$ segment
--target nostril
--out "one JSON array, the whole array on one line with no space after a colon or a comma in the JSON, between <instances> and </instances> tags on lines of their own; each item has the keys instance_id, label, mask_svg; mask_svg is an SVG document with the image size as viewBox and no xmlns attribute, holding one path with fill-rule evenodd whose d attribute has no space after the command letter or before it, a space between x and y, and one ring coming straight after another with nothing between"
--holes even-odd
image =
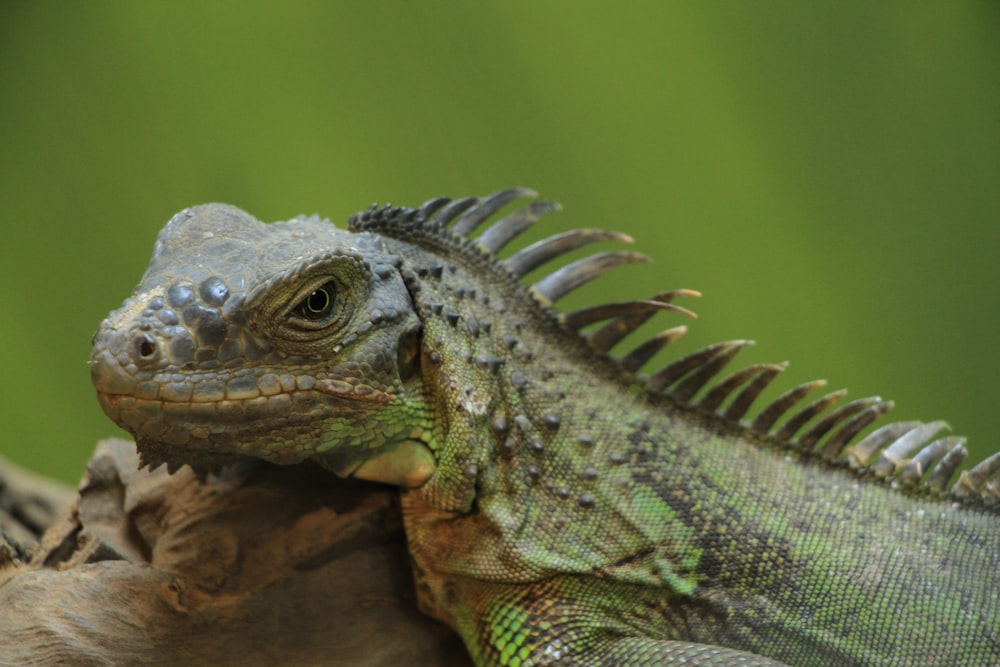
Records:
<instances>
[{"instance_id":1,"label":"nostril","mask_svg":"<svg viewBox=\"0 0 1000 667\"><path fill-rule=\"evenodd\" d=\"M157 352L158 348L156 340L150 333L142 333L133 338L133 348L136 354L137 359L148 362L154 360L157 356Z\"/></svg>"}]
</instances>

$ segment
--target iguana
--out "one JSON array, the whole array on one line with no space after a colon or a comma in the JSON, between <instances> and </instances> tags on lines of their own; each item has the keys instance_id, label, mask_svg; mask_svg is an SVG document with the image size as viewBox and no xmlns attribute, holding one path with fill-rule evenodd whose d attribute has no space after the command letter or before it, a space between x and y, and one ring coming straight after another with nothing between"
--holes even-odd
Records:
<instances>
[{"instance_id":1,"label":"iguana","mask_svg":"<svg viewBox=\"0 0 1000 667\"><path fill-rule=\"evenodd\" d=\"M611 250L570 262L528 286L525 274L593 241L631 242L624 234L590 229L561 233L499 258L511 241L558 205L536 199L518 208L511 203L535 193L511 188L484 198L432 199L418 208L375 206L350 218L347 231L315 216L265 225L238 208L214 203L183 210L162 229L141 284L96 333L90 371L105 413L134 435L144 464L206 468L250 456L285 465L312 459L335 473L402 486L402 507L422 609L458 630L479 665L1000 665L1000 530L998 454L953 478L966 454L962 438L941 435L945 423L895 422L861 433L892 404L872 397L834 407L843 391L803 403L822 382L800 384L753 413L750 406L785 365L760 363L714 379L748 341L718 343L645 374L644 364L685 329L674 327L618 355L611 349L658 311L685 311L671 302L694 292L681 290L559 313L552 306L567 293L611 268L646 259L640 254ZM503 208L507 214L478 234L477 230Z\"/></svg>"}]
</instances>

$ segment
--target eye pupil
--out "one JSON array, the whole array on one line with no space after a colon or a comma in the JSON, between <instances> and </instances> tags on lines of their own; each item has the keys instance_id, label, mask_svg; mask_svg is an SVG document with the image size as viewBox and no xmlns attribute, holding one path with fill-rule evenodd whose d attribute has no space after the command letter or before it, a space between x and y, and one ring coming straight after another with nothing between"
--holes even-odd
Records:
<instances>
[{"instance_id":1,"label":"eye pupil","mask_svg":"<svg viewBox=\"0 0 1000 667\"><path fill-rule=\"evenodd\" d=\"M321 313L326 309L330 302L330 298L328 293L325 288L320 288L310 294L306 301L306 306L309 311L313 313Z\"/></svg>"},{"instance_id":2,"label":"eye pupil","mask_svg":"<svg viewBox=\"0 0 1000 667\"><path fill-rule=\"evenodd\" d=\"M335 301L334 296L336 292L334 287L329 283L321 286L313 291L307 296L295 307L293 312L299 317L307 320L314 321L324 320L330 316L333 311Z\"/></svg>"}]
</instances>

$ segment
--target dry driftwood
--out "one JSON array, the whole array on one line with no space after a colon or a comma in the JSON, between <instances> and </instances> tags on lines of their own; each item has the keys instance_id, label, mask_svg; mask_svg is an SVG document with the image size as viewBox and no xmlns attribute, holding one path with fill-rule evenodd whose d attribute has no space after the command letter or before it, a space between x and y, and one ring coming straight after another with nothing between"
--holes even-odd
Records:
<instances>
[{"instance_id":1,"label":"dry driftwood","mask_svg":"<svg viewBox=\"0 0 1000 667\"><path fill-rule=\"evenodd\" d=\"M25 470L0 457L0 574L6 565L15 559L25 558L29 549L37 544L43 532L54 523L62 510L69 505L76 496L76 492L68 486Z\"/></svg>"},{"instance_id":2,"label":"dry driftwood","mask_svg":"<svg viewBox=\"0 0 1000 667\"><path fill-rule=\"evenodd\" d=\"M22 554L33 533L21 518L0 515L0 528L14 538L0 544L0 665L62 664L81 665L469 665L463 646L449 630L417 612L398 506L392 489L337 480L316 467L237 466L201 481L187 467L171 476L163 469L139 472L133 444L119 439L100 442L76 498L50 527L25 564ZM36 505L50 506L66 496L65 489L38 491L45 480L21 481L17 497L35 497ZM0 478L21 476L5 467ZM35 524L52 517L39 511Z\"/></svg>"}]
</instances>

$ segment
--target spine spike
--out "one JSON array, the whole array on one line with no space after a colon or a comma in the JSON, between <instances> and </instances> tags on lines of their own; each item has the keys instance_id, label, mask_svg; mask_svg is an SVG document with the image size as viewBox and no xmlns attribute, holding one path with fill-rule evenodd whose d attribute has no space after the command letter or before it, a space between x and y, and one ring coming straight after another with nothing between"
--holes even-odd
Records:
<instances>
[{"instance_id":1,"label":"spine spike","mask_svg":"<svg viewBox=\"0 0 1000 667\"><path fill-rule=\"evenodd\" d=\"M964 438L956 436L949 436L935 440L921 449L913 458L902 464L899 476L900 480L911 486L918 484L926 472L932 468L935 462L939 460L954 448L964 443ZM930 480L927 485L930 486Z\"/></svg>"},{"instance_id":2,"label":"spine spike","mask_svg":"<svg viewBox=\"0 0 1000 667\"><path fill-rule=\"evenodd\" d=\"M418 210L420 215L424 218L430 218L440 209L449 203L451 199L447 197L439 197L429 200L420 206ZM369 209L370 212L373 209Z\"/></svg>"},{"instance_id":3,"label":"spine spike","mask_svg":"<svg viewBox=\"0 0 1000 667\"><path fill-rule=\"evenodd\" d=\"M908 459L911 453L922 447L936 434L943 429L949 428L944 421L935 421L916 427L900 437L887 447L882 450L878 459L870 468L875 475L884 477L894 474Z\"/></svg>"},{"instance_id":4,"label":"spine spike","mask_svg":"<svg viewBox=\"0 0 1000 667\"><path fill-rule=\"evenodd\" d=\"M670 393L675 399L682 403L689 403L691 399L743 349L748 346L752 345L752 341L735 341L720 349L700 367L685 377Z\"/></svg>"},{"instance_id":5,"label":"spine spike","mask_svg":"<svg viewBox=\"0 0 1000 667\"><path fill-rule=\"evenodd\" d=\"M861 441L846 450L846 458L851 467L860 469L866 467L877 452L890 443L897 440L908 432L920 426L920 421L908 421L906 422L895 422L884 426L874 431Z\"/></svg>"},{"instance_id":6,"label":"spine spike","mask_svg":"<svg viewBox=\"0 0 1000 667\"><path fill-rule=\"evenodd\" d=\"M846 404L831 412L804 433L797 441L797 447L804 451L811 451L820 439L836 426L861 411L881 402L881 397L870 397L856 400Z\"/></svg>"},{"instance_id":7,"label":"spine spike","mask_svg":"<svg viewBox=\"0 0 1000 667\"><path fill-rule=\"evenodd\" d=\"M536 192L526 188L511 188L494 193L482 200L477 200L476 205L468 208L452 226L453 233L466 237L476 230L481 223L493 215L501 208L516 199L528 197L533 198L537 196Z\"/></svg>"},{"instance_id":8,"label":"spine spike","mask_svg":"<svg viewBox=\"0 0 1000 667\"><path fill-rule=\"evenodd\" d=\"M968 451L964 445L965 441L963 438L959 438L959 442L946 453L931 472L927 480L926 484L929 489L935 492L942 492L957 470L967 457Z\"/></svg>"},{"instance_id":9,"label":"spine spike","mask_svg":"<svg viewBox=\"0 0 1000 667\"><path fill-rule=\"evenodd\" d=\"M623 264L643 262L649 262L649 257L638 253L618 252L603 252L582 259L562 267L533 285L531 290L543 305L549 306L570 292L584 284L598 277L611 269Z\"/></svg>"},{"instance_id":10,"label":"spine spike","mask_svg":"<svg viewBox=\"0 0 1000 667\"><path fill-rule=\"evenodd\" d=\"M628 373L635 373L664 347L679 338L687 332L687 326L680 325L663 331L639 346L619 361L621 365Z\"/></svg>"},{"instance_id":11,"label":"spine spike","mask_svg":"<svg viewBox=\"0 0 1000 667\"><path fill-rule=\"evenodd\" d=\"M839 458L844 449L846 443L850 441L861 431L894 407L894 403L890 401L881 401L867 408L851 419L835 433L829 437L820 452L820 457L827 461L833 461Z\"/></svg>"},{"instance_id":12,"label":"spine spike","mask_svg":"<svg viewBox=\"0 0 1000 667\"><path fill-rule=\"evenodd\" d=\"M489 253L495 255L514 239L533 225L542 217L547 214L560 211L561 207L557 203L548 201L535 201L496 222L483 233L477 240L478 244Z\"/></svg>"},{"instance_id":13,"label":"spine spike","mask_svg":"<svg viewBox=\"0 0 1000 667\"><path fill-rule=\"evenodd\" d=\"M997 452L979 463L970 470L961 472L958 481L952 486L952 493L959 497L967 497L975 494L1000 468L1000 452Z\"/></svg>"},{"instance_id":14,"label":"spine spike","mask_svg":"<svg viewBox=\"0 0 1000 667\"><path fill-rule=\"evenodd\" d=\"M674 290L653 297L647 300L642 300L602 304L583 308L559 315L560 322L565 326L573 330L578 330L596 322L644 313L648 311L665 310L671 310L694 318L698 317L695 313L672 303L672 299L678 296L698 295L690 290Z\"/></svg>"},{"instance_id":15,"label":"spine spike","mask_svg":"<svg viewBox=\"0 0 1000 667\"><path fill-rule=\"evenodd\" d=\"M620 233L589 229L581 229L558 234L539 241L519 251L503 262L515 276L520 277L564 254L568 253L590 243L615 241L630 244L634 242L631 237Z\"/></svg>"},{"instance_id":16,"label":"spine spike","mask_svg":"<svg viewBox=\"0 0 1000 667\"><path fill-rule=\"evenodd\" d=\"M799 385L787 391L769 405L756 417L751 425L752 429L761 433L768 433L777 421L789 410L813 390L826 384L825 380L817 380Z\"/></svg>"},{"instance_id":17,"label":"spine spike","mask_svg":"<svg viewBox=\"0 0 1000 667\"><path fill-rule=\"evenodd\" d=\"M439 210L431 221L441 224L446 224L456 217L480 202L479 198L473 197L468 197L452 201Z\"/></svg>"},{"instance_id":18,"label":"spine spike","mask_svg":"<svg viewBox=\"0 0 1000 667\"><path fill-rule=\"evenodd\" d=\"M795 434L808 422L816 416L841 400L847 394L846 390L839 390L827 394L811 403L799 412L791 417L777 432L775 436L778 440L790 441Z\"/></svg>"},{"instance_id":19,"label":"spine spike","mask_svg":"<svg viewBox=\"0 0 1000 667\"><path fill-rule=\"evenodd\" d=\"M753 368L759 368L749 385L740 392L733 400L725 412L724 417L731 420L738 421L742 419L761 392L786 368L788 364L761 364Z\"/></svg>"},{"instance_id":20,"label":"spine spike","mask_svg":"<svg viewBox=\"0 0 1000 667\"><path fill-rule=\"evenodd\" d=\"M647 382L648 389L655 393L660 393L689 373L713 359L717 354L722 353L727 349L735 347L739 349L751 344L751 341L738 340L714 344L684 357L672 363L650 376Z\"/></svg>"}]
</instances>

